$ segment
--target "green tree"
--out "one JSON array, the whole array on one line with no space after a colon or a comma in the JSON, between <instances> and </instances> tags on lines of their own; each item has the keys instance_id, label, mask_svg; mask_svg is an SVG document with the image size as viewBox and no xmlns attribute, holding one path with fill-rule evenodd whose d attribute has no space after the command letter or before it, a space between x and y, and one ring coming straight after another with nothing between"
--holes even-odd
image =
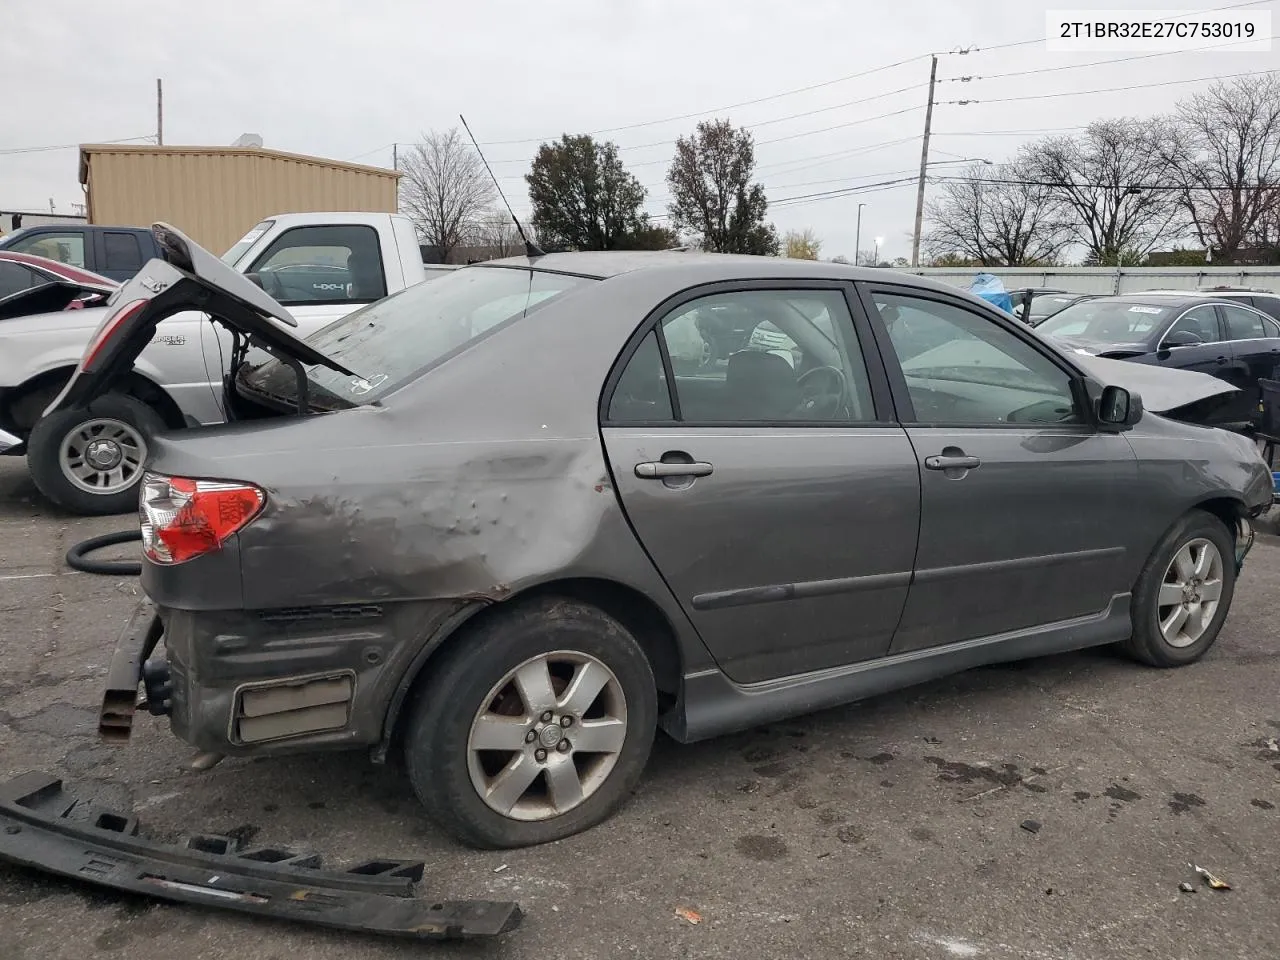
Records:
<instances>
[{"instance_id":1,"label":"green tree","mask_svg":"<svg viewBox=\"0 0 1280 960\"><path fill-rule=\"evenodd\" d=\"M694 236L704 249L711 252L777 255L780 245L774 227L765 221L768 205L763 186L751 182L754 169L754 148L752 136L745 128L736 129L726 120L700 122L692 136L677 140L675 156L666 177L672 197L669 209L676 231Z\"/></svg>"},{"instance_id":2,"label":"green tree","mask_svg":"<svg viewBox=\"0 0 1280 960\"><path fill-rule=\"evenodd\" d=\"M554 246L575 250L653 249L660 241L640 209L647 193L635 176L626 170L618 156L618 147L610 142L597 143L590 135L571 136L566 134L556 143L541 145L526 178L533 211L531 220L539 236Z\"/></svg>"}]
</instances>

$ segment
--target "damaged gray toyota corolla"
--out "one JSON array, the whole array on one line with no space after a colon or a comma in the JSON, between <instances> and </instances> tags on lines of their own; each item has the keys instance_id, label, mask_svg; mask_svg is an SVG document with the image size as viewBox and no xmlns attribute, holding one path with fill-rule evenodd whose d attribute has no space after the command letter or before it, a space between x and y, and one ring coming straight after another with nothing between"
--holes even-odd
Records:
<instances>
[{"instance_id":1,"label":"damaged gray toyota corolla","mask_svg":"<svg viewBox=\"0 0 1280 960\"><path fill-rule=\"evenodd\" d=\"M300 342L276 302L174 230L158 225L168 262L153 261L125 288L56 407L88 405L125 371L165 314L201 308L236 337L224 399L230 423L154 439L141 501L144 603L119 639L102 718L104 732L127 735L139 684L179 737L207 752L241 756L336 748L402 749L414 788L431 815L467 843L519 846L568 836L606 818L638 782L657 726L687 742L870 696L982 664L1116 642L1152 666L1187 665L1211 647L1228 613L1238 568L1253 538L1247 520L1271 503L1271 475L1248 439L1186 421L1231 388L1209 377L1069 356L979 300L924 278L824 263L693 254L560 254L471 266L368 306ZM1125 387L1133 370L1163 416ZM251 346L277 356L254 363Z\"/></svg>"}]
</instances>

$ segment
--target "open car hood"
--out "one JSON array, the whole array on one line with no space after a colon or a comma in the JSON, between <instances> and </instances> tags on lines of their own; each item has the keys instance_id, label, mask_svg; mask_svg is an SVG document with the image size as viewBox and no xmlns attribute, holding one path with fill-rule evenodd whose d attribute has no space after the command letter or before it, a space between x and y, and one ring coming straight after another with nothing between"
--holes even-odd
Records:
<instances>
[{"instance_id":1,"label":"open car hood","mask_svg":"<svg viewBox=\"0 0 1280 960\"><path fill-rule=\"evenodd\" d=\"M150 261L115 294L108 312L90 340L73 377L45 412L46 416L58 410L81 407L105 393L131 371L135 360L151 340L159 322L176 313L188 310L200 311L274 356L306 365L323 365L349 377L355 374L288 332L298 324L276 300L170 225L156 222L152 230L163 256Z\"/></svg>"},{"instance_id":2,"label":"open car hood","mask_svg":"<svg viewBox=\"0 0 1280 960\"><path fill-rule=\"evenodd\" d=\"M24 316L58 312L69 308L77 301L93 298L99 303L105 300L115 292L117 286L75 282L68 280L57 280L22 290L0 299L0 320Z\"/></svg>"},{"instance_id":3,"label":"open car hood","mask_svg":"<svg viewBox=\"0 0 1280 960\"><path fill-rule=\"evenodd\" d=\"M1157 414L1174 414L1186 411L1194 405L1216 398L1225 397L1236 392L1238 388L1214 376L1193 371L1168 368L1076 353L1072 353L1072 360L1103 385L1120 386L1141 397L1144 409Z\"/></svg>"}]
</instances>

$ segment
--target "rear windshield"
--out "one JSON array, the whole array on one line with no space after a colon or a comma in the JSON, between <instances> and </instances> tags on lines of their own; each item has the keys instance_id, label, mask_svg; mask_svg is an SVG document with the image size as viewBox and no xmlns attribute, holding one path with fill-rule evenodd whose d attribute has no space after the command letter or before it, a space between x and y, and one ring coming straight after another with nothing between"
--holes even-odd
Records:
<instances>
[{"instance_id":1,"label":"rear windshield","mask_svg":"<svg viewBox=\"0 0 1280 960\"><path fill-rule=\"evenodd\" d=\"M351 378L321 366L307 368L308 380L318 389L316 400L326 406L369 404L388 394L433 365L507 323L512 322L578 288L595 282L585 278L528 269L473 266L462 268L363 307L307 337L307 344L359 375ZM292 400L296 395L292 370L274 359L246 375L248 386Z\"/></svg>"},{"instance_id":2,"label":"rear windshield","mask_svg":"<svg viewBox=\"0 0 1280 960\"><path fill-rule=\"evenodd\" d=\"M1036 327L1037 331L1048 336L1077 338L1097 343L1118 344L1145 342L1155 329L1163 325L1173 312L1173 307L1150 303L1137 303L1130 301L1111 301L1093 300L1070 306L1053 315Z\"/></svg>"},{"instance_id":3,"label":"rear windshield","mask_svg":"<svg viewBox=\"0 0 1280 960\"><path fill-rule=\"evenodd\" d=\"M229 266L234 267L245 254L272 226L274 221L266 220L259 223L234 245L222 255L221 259Z\"/></svg>"}]
</instances>

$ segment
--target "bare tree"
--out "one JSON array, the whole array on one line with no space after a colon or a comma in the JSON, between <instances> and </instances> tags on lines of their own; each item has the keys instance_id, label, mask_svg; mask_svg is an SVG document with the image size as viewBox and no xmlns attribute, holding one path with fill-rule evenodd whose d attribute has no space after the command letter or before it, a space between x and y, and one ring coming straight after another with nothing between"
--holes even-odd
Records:
<instances>
[{"instance_id":1,"label":"bare tree","mask_svg":"<svg viewBox=\"0 0 1280 960\"><path fill-rule=\"evenodd\" d=\"M409 151L402 163L403 175L400 189L402 210L413 220L427 245L434 247L442 262L448 262L450 255L473 234L477 223L494 201L494 192L492 183L479 158L457 129L430 131Z\"/></svg>"},{"instance_id":2,"label":"bare tree","mask_svg":"<svg viewBox=\"0 0 1280 960\"><path fill-rule=\"evenodd\" d=\"M1208 91L1183 100L1171 122L1161 151L1171 177L1177 185L1177 197L1200 243L1217 255L1231 256L1246 246L1265 247L1276 245L1280 221L1280 77L1272 75L1216 83Z\"/></svg>"},{"instance_id":3,"label":"bare tree","mask_svg":"<svg viewBox=\"0 0 1280 960\"><path fill-rule=\"evenodd\" d=\"M476 224L473 235L475 244L487 248L493 257L498 258L512 256L522 253L524 248L515 224L511 217L504 209L496 208L485 213Z\"/></svg>"},{"instance_id":4,"label":"bare tree","mask_svg":"<svg viewBox=\"0 0 1280 960\"><path fill-rule=\"evenodd\" d=\"M1027 150L1025 168L1028 179L1046 187L1061 219L1072 227L1073 241L1085 247L1085 262L1106 266L1140 262L1154 247L1177 236L1181 231L1178 205L1173 191L1162 189L1165 166L1159 148L1165 137L1161 124L1149 120L1123 119L1094 122L1078 137L1052 137L1033 145Z\"/></svg>"},{"instance_id":5,"label":"bare tree","mask_svg":"<svg viewBox=\"0 0 1280 960\"><path fill-rule=\"evenodd\" d=\"M1025 156L997 167L977 162L941 185L941 195L928 204L926 211L931 226L924 238L925 252L935 260L951 255L986 266L1022 266L1054 263L1072 237L1062 224L1051 191L1034 180Z\"/></svg>"},{"instance_id":6,"label":"bare tree","mask_svg":"<svg viewBox=\"0 0 1280 960\"><path fill-rule=\"evenodd\" d=\"M793 230L788 232L783 239L784 255L789 258L798 259L817 260L821 251L822 242L811 227L800 231Z\"/></svg>"}]
</instances>

